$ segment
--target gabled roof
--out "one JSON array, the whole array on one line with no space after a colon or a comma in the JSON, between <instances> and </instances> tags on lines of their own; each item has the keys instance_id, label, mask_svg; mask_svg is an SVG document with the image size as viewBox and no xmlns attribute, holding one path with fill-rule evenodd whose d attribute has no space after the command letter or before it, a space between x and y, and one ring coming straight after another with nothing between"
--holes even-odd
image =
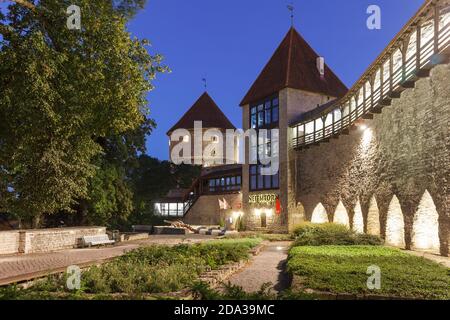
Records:
<instances>
[{"instance_id":1,"label":"gabled roof","mask_svg":"<svg viewBox=\"0 0 450 320\"><path fill-rule=\"evenodd\" d=\"M207 92L204 92L200 97L194 104L183 116L167 133L167 135L174 131L178 129L194 129L194 121L202 121L202 127L205 128L233 129L237 129L234 126L221 110Z\"/></svg>"},{"instance_id":2,"label":"gabled roof","mask_svg":"<svg viewBox=\"0 0 450 320\"><path fill-rule=\"evenodd\" d=\"M325 67L325 74L322 78L317 68L317 59L319 56L309 45L296 30L295 28L291 28L244 98L240 105L242 106L257 102L285 88L293 88L326 95L339 98L346 94L348 89L326 64Z\"/></svg>"}]
</instances>

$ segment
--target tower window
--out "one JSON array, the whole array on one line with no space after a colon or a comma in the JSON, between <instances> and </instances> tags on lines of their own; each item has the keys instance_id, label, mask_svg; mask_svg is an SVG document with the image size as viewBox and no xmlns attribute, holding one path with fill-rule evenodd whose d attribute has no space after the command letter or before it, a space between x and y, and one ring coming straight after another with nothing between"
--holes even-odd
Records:
<instances>
[{"instance_id":1,"label":"tower window","mask_svg":"<svg viewBox=\"0 0 450 320\"><path fill-rule=\"evenodd\" d=\"M277 126L279 119L279 100L276 96L275 98L266 99L266 100L259 104L255 105L250 108L250 127L254 129L269 128Z\"/></svg>"}]
</instances>

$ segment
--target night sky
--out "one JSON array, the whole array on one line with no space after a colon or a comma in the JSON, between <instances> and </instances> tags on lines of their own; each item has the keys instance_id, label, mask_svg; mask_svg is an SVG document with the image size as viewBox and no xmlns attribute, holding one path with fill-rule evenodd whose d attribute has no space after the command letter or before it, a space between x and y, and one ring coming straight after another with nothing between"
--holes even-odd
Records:
<instances>
[{"instance_id":1,"label":"night sky","mask_svg":"<svg viewBox=\"0 0 450 320\"><path fill-rule=\"evenodd\" d=\"M184 113L204 91L202 78L207 77L209 93L236 127L241 127L241 112L239 103L290 28L290 14L286 7L291 0L148 0L145 10L141 11L129 25L130 30L136 37L149 39L153 45L150 52L164 55L166 63L173 72L161 76L155 81L156 89L148 94L152 117L159 126L147 140L148 154L163 159L168 159L168 140L165 133ZM295 0L295 27L317 52L325 58L327 63L347 86L351 86L374 60L425 0ZM367 9L371 4L380 5L382 12L382 30L370 30L366 27Z\"/></svg>"}]
</instances>

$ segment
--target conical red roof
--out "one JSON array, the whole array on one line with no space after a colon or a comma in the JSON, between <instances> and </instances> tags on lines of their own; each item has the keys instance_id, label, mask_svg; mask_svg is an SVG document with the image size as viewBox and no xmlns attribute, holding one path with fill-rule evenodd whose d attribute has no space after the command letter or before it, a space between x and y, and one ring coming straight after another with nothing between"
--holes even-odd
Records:
<instances>
[{"instance_id":1,"label":"conical red roof","mask_svg":"<svg viewBox=\"0 0 450 320\"><path fill-rule=\"evenodd\" d=\"M194 129L194 121L202 121L203 128L235 129L235 126L234 126L221 110L207 92L204 92L200 97L194 104L183 116L167 133L168 135L172 132L178 129Z\"/></svg>"},{"instance_id":2,"label":"conical red roof","mask_svg":"<svg viewBox=\"0 0 450 320\"><path fill-rule=\"evenodd\" d=\"M322 78L317 68L317 61L318 55L294 28L291 28L275 52L242 101L241 106L257 102L287 87L326 95L339 98L346 94L348 90L341 80L337 77L329 67L325 65L325 74Z\"/></svg>"}]
</instances>

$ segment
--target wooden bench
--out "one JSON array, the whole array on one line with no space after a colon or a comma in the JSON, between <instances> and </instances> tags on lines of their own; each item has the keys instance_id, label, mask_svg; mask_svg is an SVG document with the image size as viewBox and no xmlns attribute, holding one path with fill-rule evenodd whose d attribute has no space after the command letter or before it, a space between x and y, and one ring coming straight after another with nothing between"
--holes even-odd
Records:
<instances>
[{"instance_id":1,"label":"wooden bench","mask_svg":"<svg viewBox=\"0 0 450 320\"><path fill-rule=\"evenodd\" d=\"M82 242L84 247L89 247L94 246L105 245L114 244L115 242L114 240L110 240L107 234L102 234L98 235L88 236L83 236L82 238Z\"/></svg>"}]
</instances>

